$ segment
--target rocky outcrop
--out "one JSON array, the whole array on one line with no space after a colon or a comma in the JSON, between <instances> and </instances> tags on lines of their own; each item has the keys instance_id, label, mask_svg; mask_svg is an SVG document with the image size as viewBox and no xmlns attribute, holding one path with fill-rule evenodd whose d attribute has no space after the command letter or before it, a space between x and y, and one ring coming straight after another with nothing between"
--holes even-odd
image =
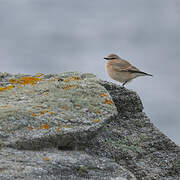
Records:
<instances>
[{"instance_id":1,"label":"rocky outcrop","mask_svg":"<svg viewBox=\"0 0 180 180\"><path fill-rule=\"evenodd\" d=\"M80 180L91 179L158 179L180 179L180 148L176 145L153 125L143 111L143 106L139 97L136 93L125 88L111 83L99 80L93 74L83 74L76 72L69 72L60 74L38 74L33 76L20 74L16 75L5 73L0 73L0 146L0 179L69 179L76 179Z\"/></svg>"},{"instance_id":2,"label":"rocky outcrop","mask_svg":"<svg viewBox=\"0 0 180 180\"><path fill-rule=\"evenodd\" d=\"M40 75L32 76L15 76L7 75L4 81L12 84L6 86L9 90L3 88L1 92L0 115L1 113L0 120L1 130L0 135L3 137L1 141L6 146L18 149L26 149L30 150L41 149L45 147L63 147L77 148L78 144L81 146L86 145L88 140L92 138L104 124L116 114L117 110L111 98L103 86L100 85L96 77L92 75L75 73L67 73L59 75L46 75L38 77Z\"/></svg>"}]
</instances>

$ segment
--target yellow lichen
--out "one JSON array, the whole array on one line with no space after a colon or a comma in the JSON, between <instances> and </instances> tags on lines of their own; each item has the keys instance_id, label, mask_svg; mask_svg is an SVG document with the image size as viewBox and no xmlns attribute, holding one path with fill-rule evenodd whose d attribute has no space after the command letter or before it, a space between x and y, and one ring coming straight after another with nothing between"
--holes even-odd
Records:
<instances>
[{"instance_id":1,"label":"yellow lichen","mask_svg":"<svg viewBox=\"0 0 180 180\"><path fill-rule=\"evenodd\" d=\"M43 80L38 77L34 77L28 76L26 77L21 77L18 79L13 79L13 78L8 81L12 84L18 84L25 85L29 84L33 85Z\"/></svg>"}]
</instances>

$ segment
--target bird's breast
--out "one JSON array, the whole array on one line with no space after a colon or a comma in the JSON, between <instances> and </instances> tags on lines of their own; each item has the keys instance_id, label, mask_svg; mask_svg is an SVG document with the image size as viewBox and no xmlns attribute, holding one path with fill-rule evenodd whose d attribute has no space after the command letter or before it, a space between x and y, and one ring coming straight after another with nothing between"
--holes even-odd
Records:
<instances>
[{"instance_id":1,"label":"bird's breast","mask_svg":"<svg viewBox=\"0 0 180 180\"><path fill-rule=\"evenodd\" d=\"M123 72L123 70L121 73L120 69L118 72L115 68L112 67L114 67L111 63L107 63L106 66L106 70L109 76L113 79L117 81L122 82L122 83L126 81L135 78L131 76L133 75L127 72Z\"/></svg>"}]
</instances>

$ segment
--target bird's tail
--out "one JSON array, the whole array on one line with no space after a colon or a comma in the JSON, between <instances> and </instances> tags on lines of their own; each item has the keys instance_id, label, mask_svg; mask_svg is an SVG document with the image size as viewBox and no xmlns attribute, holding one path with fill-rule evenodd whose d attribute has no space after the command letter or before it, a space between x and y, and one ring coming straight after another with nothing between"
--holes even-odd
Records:
<instances>
[{"instance_id":1,"label":"bird's tail","mask_svg":"<svg viewBox=\"0 0 180 180\"><path fill-rule=\"evenodd\" d=\"M152 75L141 71L133 70L127 70L131 73L136 73L141 74L147 76L154 76Z\"/></svg>"}]
</instances>

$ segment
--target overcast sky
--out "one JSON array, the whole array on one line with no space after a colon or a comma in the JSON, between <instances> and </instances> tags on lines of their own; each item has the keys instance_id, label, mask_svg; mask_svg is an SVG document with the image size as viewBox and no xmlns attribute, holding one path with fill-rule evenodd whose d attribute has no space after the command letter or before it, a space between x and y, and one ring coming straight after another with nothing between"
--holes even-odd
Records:
<instances>
[{"instance_id":1,"label":"overcast sky","mask_svg":"<svg viewBox=\"0 0 180 180\"><path fill-rule=\"evenodd\" d=\"M139 0L120 0L116 1L102 0L100 1L76 0L0 0L0 58L1 62L0 71L14 73L57 73L67 71L73 71L90 72L96 74L99 78L110 81L115 82L108 77L105 71L105 63L103 58L111 53L116 53L121 57L126 59L143 71L153 74L154 78L148 77L143 77L136 79L127 85L127 88L134 90L140 95L144 105L144 110L151 119L154 124L170 138L180 145L180 123L179 119L180 115L180 102L179 98L180 86L179 76L180 60L180 0L153 0L149 1Z\"/></svg>"}]
</instances>

